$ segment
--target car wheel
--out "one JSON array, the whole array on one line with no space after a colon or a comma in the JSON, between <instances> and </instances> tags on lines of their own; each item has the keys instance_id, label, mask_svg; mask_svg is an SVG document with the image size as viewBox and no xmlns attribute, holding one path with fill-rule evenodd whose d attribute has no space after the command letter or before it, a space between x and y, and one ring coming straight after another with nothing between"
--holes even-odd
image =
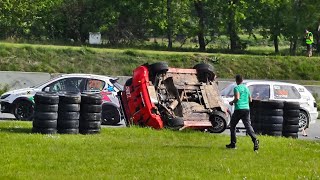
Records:
<instances>
[{"instance_id":1,"label":"car wheel","mask_svg":"<svg viewBox=\"0 0 320 180\"><path fill-rule=\"evenodd\" d=\"M101 120L102 118L102 124L105 125L115 125L119 123L121 119L121 117L120 113L119 108L114 105L115 104L108 103L104 103L102 106L102 111L101 116L102 114Z\"/></svg>"},{"instance_id":2,"label":"car wheel","mask_svg":"<svg viewBox=\"0 0 320 180\"><path fill-rule=\"evenodd\" d=\"M200 63L200 64L195 65L193 68L197 70L197 75L200 82L207 82L208 80L210 81L214 81L215 77L214 69L212 65L204 63Z\"/></svg>"},{"instance_id":3,"label":"car wheel","mask_svg":"<svg viewBox=\"0 0 320 180\"><path fill-rule=\"evenodd\" d=\"M125 86L131 86L132 84L133 79L131 78L130 78L125 82Z\"/></svg>"},{"instance_id":4,"label":"car wheel","mask_svg":"<svg viewBox=\"0 0 320 180\"><path fill-rule=\"evenodd\" d=\"M219 133L223 132L226 128L227 127L225 114L223 112L217 111L215 113L214 111L212 115L211 113L209 120L211 121L212 127L208 129L210 132L215 133Z\"/></svg>"},{"instance_id":5,"label":"car wheel","mask_svg":"<svg viewBox=\"0 0 320 180\"><path fill-rule=\"evenodd\" d=\"M153 74L155 75L160 73L164 73L168 71L169 68L167 63L165 62L159 62L157 63L151 64L150 67L151 72L155 73Z\"/></svg>"},{"instance_id":6,"label":"car wheel","mask_svg":"<svg viewBox=\"0 0 320 180\"><path fill-rule=\"evenodd\" d=\"M32 120L34 111L34 107L33 103L25 100L21 100L21 101L16 102L14 107L14 116L19 120Z\"/></svg>"},{"instance_id":7,"label":"car wheel","mask_svg":"<svg viewBox=\"0 0 320 180\"><path fill-rule=\"evenodd\" d=\"M173 118L168 118L167 123L168 127L171 128L178 130L184 126L184 121L182 117L175 117Z\"/></svg>"},{"instance_id":8,"label":"car wheel","mask_svg":"<svg viewBox=\"0 0 320 180\"><path fill-rule=\"evenodd\" d=\"M302 129L306 129L309 125L309 119L307 113L303 111L300 111L299 118L299 130L301 131Z\"/></svg>"}]
</instances>

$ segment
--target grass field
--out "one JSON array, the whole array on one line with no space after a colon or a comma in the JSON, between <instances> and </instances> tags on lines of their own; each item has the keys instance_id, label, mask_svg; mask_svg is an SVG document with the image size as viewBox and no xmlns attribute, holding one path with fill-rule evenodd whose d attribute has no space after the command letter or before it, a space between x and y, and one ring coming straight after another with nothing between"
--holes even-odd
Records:
<instances>
[{"instance_id":1,"label":"grass field","mask_svg":"<svg viewBox=\"0 0 320 180\"><path fill-rule=\"evenodd\" d=\"M31 122L3 121L0 125L0 150L2 158L0 160L0 179L320 179L320 141L306 141L282 138L259 136L261 147L258 154L254 152L249 137L239 137L238 150L228 150L224 147L229 141L229 136L220 134L213 134L189 131L181 132L166 130L159 131L146 128L103 128L101 134L95 135L49 135L31 134Z\"/></svg>"}]
</instances>

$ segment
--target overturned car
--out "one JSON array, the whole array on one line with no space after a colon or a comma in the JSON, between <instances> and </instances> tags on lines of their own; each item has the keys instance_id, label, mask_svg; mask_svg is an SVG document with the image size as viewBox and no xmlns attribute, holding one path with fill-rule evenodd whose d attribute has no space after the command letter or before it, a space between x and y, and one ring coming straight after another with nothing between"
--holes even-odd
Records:
<instances>
[{"instance_id":1,"label":"overturned car","mask_svg":"<svg viewBox=\"0 0 320 180\"><path fill-rule=\"evenodd\" d=\"M134 124L142 126L149 126L158 129L165 128L180 129L190 128L203 130L207 130L214 133L221 133L227 128L227 117L226 109L220 96L215 78L215 74L211 65L203 63L195 65L192 69L169 68L167 64L163 62L159 62L150 65L146 64L137 67L133 72L133 76L126 81L124 88L120 95L123 111L128 125Z\"/></svg>"}]
</instances>

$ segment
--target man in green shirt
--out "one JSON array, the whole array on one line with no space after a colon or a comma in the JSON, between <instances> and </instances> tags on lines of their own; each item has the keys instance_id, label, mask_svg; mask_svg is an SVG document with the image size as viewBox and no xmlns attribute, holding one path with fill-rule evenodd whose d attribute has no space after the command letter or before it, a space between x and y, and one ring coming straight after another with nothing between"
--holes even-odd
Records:
<instances>
[{"instance_id":1,"label":"man in green shirt","mask_svg":"<svg viewBox=\"0 0 320 180\"><path fill-rule=\"evenodd\" d=\"M255 134L251 125L250 118L250 109L249 104L252 100L252 98L249 89L243 83L242 85L243 79L241 75L236 75L235 79L236 79L237 86L234 89L234 97L233 101L229 102L230 105L235 105L235 109L230 122L230 127L231 143L225 146L228 148L236 149L236 126L238 123L240 119L241 119L246 129L247 133L251 138L254 144L254 151L257 151L259 148L259 142Z\"/></svg>"},{"instance_id":2,"label":"man in green shirt","mask_svg":"<svg viewBox=\"0 0 320 180\"><path fill-rule=\"evenodd\" d=\"M310 57L312 56L312 48L313 40L313 36L312 32L311 32L307 30L305 30L305 35L307 50L307 56Z\"/></svg>"}]
</instances>

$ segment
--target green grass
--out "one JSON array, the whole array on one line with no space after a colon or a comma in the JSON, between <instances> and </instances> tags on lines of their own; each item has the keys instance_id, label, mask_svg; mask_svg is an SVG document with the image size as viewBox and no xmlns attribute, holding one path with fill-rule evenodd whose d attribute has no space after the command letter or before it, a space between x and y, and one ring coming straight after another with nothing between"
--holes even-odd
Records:
<instances>
[{"instance_id":1,"label":"green grass","mask_svg":"<svg viewBox=\"0 0 320 180\"><path fill-rule=\"evenodd\" d=\"M221 134L213 134L189 131L183 132L164 130L159 131L146 128L103 128L101 134L95 135L49 135L31 134L31 122L6 121L0 123L0 150L2 158L0 160L0 179L307 179L320 179L320 168L319 164L320 142L260 136L261 148L257 154L252 151L252 143L248 137L239 137L238 150L228 150L224 147L229 141L229 136Z\"/></svg>"},{"instance_id":2,"label":"green grass","mask_svg":"<svg viewBox=\"0 0 320 180\"><path fill-rule=\"evenodd\" d=\"M320 73L317 72L320 68L320 56L309 58L302 56L284 56L262 55L241 55L213 53L183 52L176 52L132 49L112 49L85 47L63 46L41 45L22 44L0 43L0 70L5 71L45 72L54 73L90 73L108 75L132 75L132 70L139 65L146 63L152 63L162 61L167 61L171 67L191 68L196 64L202 62L212 63L215 67L218 77L223 78L233 78L235 74L242 74L248 79L271 79L286 80L290 79L299 80L307 80L320 81Z\"/></svg>"}]
</instances>

